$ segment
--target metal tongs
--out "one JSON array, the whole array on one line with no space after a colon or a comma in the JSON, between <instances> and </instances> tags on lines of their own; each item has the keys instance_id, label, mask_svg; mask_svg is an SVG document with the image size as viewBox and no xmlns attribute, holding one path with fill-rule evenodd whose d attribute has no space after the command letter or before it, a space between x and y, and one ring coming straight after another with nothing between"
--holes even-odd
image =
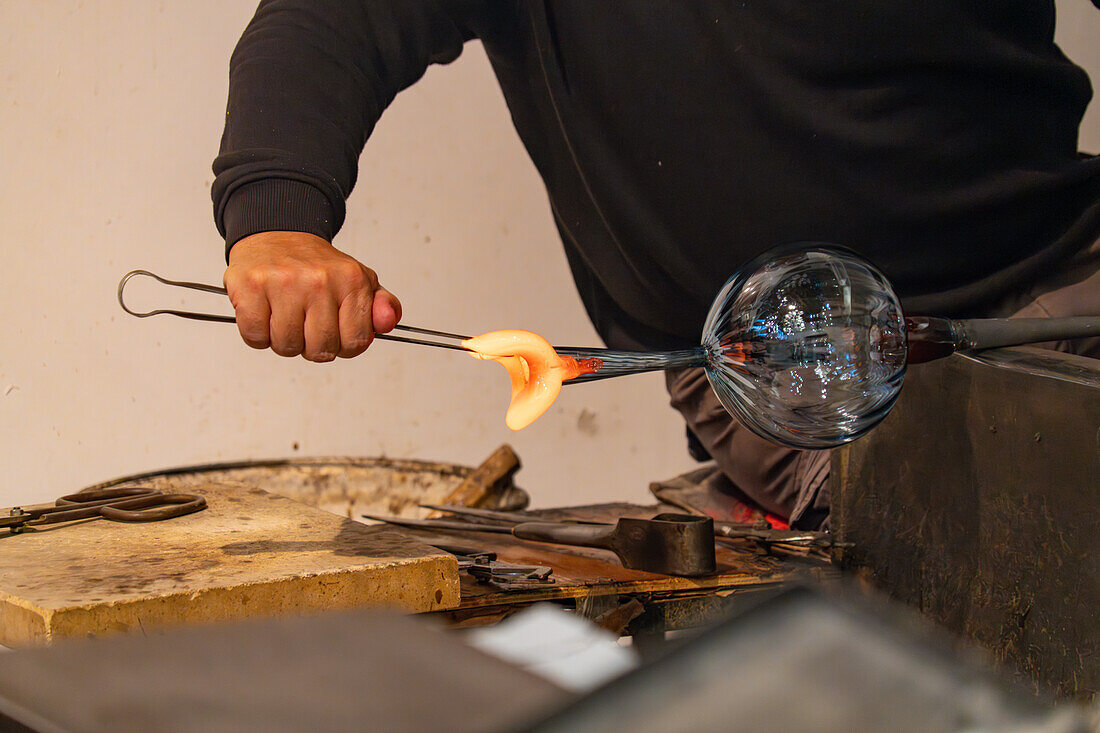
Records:
<instances>
[{"instance_id":1,"label":"metal tongs","mask_svg":"<svg viewBox=\"0 0 1100 733\"><path fill-rule=\"evenodd\" d=\"M26 528L101 517L112 521L129 523L162 521L200 511L207 506L205 497L191 494L165 493L159 490L142 487L117 487L113 488L86 490L60 497L52 504L11 508L6 516L0 516L0 528L6 528L13 534L18 534Z\"/></svg>"},{"instance_id":2,"label":"metal tongs","mask_svg":"<svg viewBox=\"0 0 1100 733\"><path fill-rule=\"evenodd\" d=\"M226 323L235 323L237 319L233 316L169 309L157 309L146 311L136 311L127 306L124 299L124 289L131 279L140 276L148 277L168 286L228 296L224 287L194 282L170 280L147 270L137 269L126 273L119 282L117 293L119 304L126 313L139 318L145 318L158 315L169 315L192 320ZM395 341L469 352L457 343L469 339L468 336L400 324L395 326L395 330L434 337L443 341L432 341L387 334L374 334L376 339Z\"/></svg>"}]
</instances>

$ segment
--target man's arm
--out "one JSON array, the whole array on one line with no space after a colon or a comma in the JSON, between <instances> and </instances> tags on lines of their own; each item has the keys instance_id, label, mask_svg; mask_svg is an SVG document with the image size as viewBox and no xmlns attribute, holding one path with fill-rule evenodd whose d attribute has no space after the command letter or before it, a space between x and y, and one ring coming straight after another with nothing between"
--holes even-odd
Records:
<instances>
[{"instance_id":1,"label":"man's arm","mask_svg":"<svg viewBox=\"0 0 1100 733\"><path fill-rule=\"evenodd\" d=\"M375 273L329 244L344 221L344 202L355 184L358 156L381 114L398 92L420 79L429 64L454 61L486 11L481 1L421 0L270 0L263 2L239 42L231 60L229 98L220 154L214 163L213 199L216 224L226 239L228 267L224 281L235 308L242 337L249 345L316 361L357 355L367 348L375 331L389 331L400 319L400 305L394 296L379 287Z\"/></svg>"}]
</instances>

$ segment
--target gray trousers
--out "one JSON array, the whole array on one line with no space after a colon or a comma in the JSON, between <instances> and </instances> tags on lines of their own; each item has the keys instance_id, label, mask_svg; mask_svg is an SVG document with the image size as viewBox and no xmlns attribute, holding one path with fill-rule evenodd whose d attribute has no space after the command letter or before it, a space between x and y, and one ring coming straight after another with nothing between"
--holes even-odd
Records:
<instances>
[{"instance_id":1,"label":"gray trousers","mask_svg":"<svg viewBox=\"0 0 1100 733\"><path fill-rule=\"evenodd\" d=\"M817 528L826 520L830 502L828 482L830 450L800 450L777 445L759 437L740 425L721 405L711 389L701 367L666 372L666 383L672 406L682 414L690 430L715 462L717 470L707 480L707 489L744 497L769 512L789 519L792 525L801 528ZM1045 276L1028 288L1011 295L982 315L989 317L1021 317L1025 318L1100 315L1100 239L1057 270ZM1100 359L1100 337L1070 341L1045 343L1039 346Z\"/></svg>"}]
</instances>

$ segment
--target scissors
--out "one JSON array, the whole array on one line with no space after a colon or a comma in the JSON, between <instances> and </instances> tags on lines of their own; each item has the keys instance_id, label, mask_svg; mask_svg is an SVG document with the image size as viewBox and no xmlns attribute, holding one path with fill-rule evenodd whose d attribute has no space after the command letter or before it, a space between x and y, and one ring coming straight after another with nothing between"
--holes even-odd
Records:
<instances>
[{"instance_id":1,"label":"scissors","mask_svg":"<svg viewBox=\"0 0 1100 733\"><path fill-rule=\"evenodd\" d=\"M52 506L47 504L24 508L16 506L10 510L8 516L0 516L0 528L8 528L12 534L22 532L24 528L98 517L120 522L146 522L166 520L200 511L207 506L205 497L189 494L168 494L155 489L132 487L113 488L88 490L59 497Z\"/></svg>"}]
</instances>

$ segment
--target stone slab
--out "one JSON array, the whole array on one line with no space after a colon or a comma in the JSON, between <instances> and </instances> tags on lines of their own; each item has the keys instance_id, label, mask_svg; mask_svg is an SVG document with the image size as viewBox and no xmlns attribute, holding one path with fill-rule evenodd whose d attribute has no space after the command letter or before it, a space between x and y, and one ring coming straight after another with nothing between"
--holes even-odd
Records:
<instances>
[{"instance_id":1,"label":"stone slab","mask_svg":"<svg viewBox=\"0 0 1100 733\"><path fill-rule=\"evenodd\" d=\"M92 636L255 617L309 614L326 610L373 606L394 607L411 613L455 608L460 601L457 563L453 557L386 527L368 526L253 487L213 482L191 490L207 497L207 510L162 522L127 524L99 519L45 527L15 535L0 535L0 644L14 646L49 642L59 638Z\"/></svg>"}]
</instances>

